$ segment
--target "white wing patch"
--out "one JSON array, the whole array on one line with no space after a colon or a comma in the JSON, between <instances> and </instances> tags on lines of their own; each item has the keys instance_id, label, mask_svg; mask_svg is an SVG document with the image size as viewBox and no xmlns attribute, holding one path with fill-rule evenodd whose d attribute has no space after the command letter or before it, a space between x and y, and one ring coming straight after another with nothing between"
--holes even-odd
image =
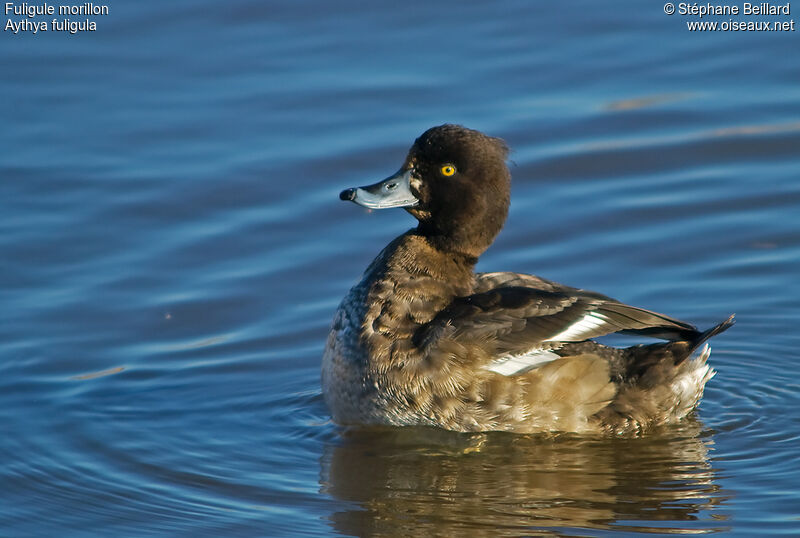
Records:
<instances>
[{"instance_id":1,"label":"white wing patch","mask_svg":"<svg viewBox=\"0 0 800 538\"><path fill-rule=\"evenodd\" d=\"M561 358L560 356L549 351L534 351L529 353L518 355L508 355L495 359L484 368L505 376L510 376L519 375Z\"/></svg>"},{"instance_id":2,"label":"white wing patch","mask_svg":"<svg viewBox=\"0 0 800 538\"><path fill-rule=\"evenodd\" d=\"M579 341L583 340L596 329L607 322L609 320L605 316L596 312L588 312L579 320L560 333L547 339L546 341Z\"/></svg>"}]
</instances>

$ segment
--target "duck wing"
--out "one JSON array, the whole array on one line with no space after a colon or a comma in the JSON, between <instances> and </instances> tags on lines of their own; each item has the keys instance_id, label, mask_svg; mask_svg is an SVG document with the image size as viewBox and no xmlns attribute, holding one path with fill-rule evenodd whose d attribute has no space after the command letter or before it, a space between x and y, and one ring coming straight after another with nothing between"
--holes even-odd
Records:
<instances>
[{"instance_id":1,"label":"duck wing","mask_svg":"<svg viewBox=\"0 0 800 538\"><path fill-rule=\"evenodd\" d=\"M575 288L570 288L561 284L535 275L512 272L488 272L486 273L476 273L475 280L474 293L479 293L491 290L500 287L518 286L550 291L572 290Z\"/></svg>"},{"instance_id":2,"label":"duck wing","mask_svg":"<svg viewBox=\"0 0 800 538\"><path fill-rule=\"evenodd\" d=\"M561 348L565 343L577 342L613 333L637 334L670 340L695 340L700 333L694 326L658 313L625 304L598 293L568 287L536 277L511 273L490 273L488 277L478 278L477 293L455 299L428 323L420 327L414 335L413 344L430 351L445 339L467 344L493 342L495 359L506 365L500 373L517 374L558 358L552 351Z\"/></svg>"}]
</instances>

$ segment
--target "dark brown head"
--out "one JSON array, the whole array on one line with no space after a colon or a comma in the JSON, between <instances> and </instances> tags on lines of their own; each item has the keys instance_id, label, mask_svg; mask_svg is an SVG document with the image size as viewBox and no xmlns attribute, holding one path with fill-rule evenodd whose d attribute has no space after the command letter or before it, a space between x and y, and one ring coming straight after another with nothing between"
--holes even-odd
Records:
<instances>
[{"instance_id":1,"label":"dark brown head","mask_svg":"<svg viewBox=\"0 0 800 538\"><path fill-rule=\"evenodd\" d=\"M418 231L442 251L455 252L477 258L492 242L504 224L508 212L510 192L510 174L505 163L508 150L503 141L461 126L447 124L429 129L419 137L411 148L404 164L396 174L377 184L343 191L339 197L372 208L403 207L419 220Z\"/></svg>"}]
</instances>

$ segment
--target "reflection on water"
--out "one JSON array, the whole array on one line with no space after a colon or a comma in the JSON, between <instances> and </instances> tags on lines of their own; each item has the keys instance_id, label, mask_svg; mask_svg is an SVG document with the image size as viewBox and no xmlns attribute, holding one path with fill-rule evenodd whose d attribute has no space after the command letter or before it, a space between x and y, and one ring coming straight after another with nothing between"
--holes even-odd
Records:
<instances>
[{"instance_id":1,"label":"reflection on water","mask_svg":"<svg viewBox=\"0 0 800 538\"><path fill-rule=\"evenodd\" d=\"M331 515L331 525L340 533L359 536L388 535L402 528L407 535L429 536L458 535L468 529L470 536L506 536L577 529L613 529L692 534L725 530L725 520L718 513L712 518L707 511L726 500L707 457L712 439L693 418L678 428L640 439L591 439L566 436L553 438L499 433L463 434L420 428L344 432L340 444L328 446L321 459L321 482L323 491L342 501L352 502L351 508Z\"/></svg>"}]
</instances>

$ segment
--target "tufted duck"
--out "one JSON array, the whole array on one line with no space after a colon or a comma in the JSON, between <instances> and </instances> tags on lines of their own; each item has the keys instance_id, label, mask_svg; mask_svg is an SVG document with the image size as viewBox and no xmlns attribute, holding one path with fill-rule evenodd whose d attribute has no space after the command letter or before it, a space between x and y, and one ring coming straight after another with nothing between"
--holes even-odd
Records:
<instances>
[{"instance_id":1,"label":"tufted duck","mask_svg":"<svg viewBox=\"0 0 800 538\"><path fill-rule=\"evenodd\" d=\"M389 243L366 270L360 282L349 291L336 312L323 357L322 374L323 394L336 422L346 425L426 425L457 431L569 432L618 434L637 433L682 419L697 406L705 385L715 373L707 363L710 351L705 341L733 325L733 316L706 331L661 314L631 306L600 294L566 286L531 275L506 272L474 273L474 265L502 228L509 208L510 174L506 164L507 148L503 141L457 125L443 125L429 129L416 140L398 173L374 185L344 190L339 197L369 208L403 207L419 221L418 226ZM591 340L610 333L635 334L667 341L624 348L607 347Z\"/></svg>"}]
</instances>

